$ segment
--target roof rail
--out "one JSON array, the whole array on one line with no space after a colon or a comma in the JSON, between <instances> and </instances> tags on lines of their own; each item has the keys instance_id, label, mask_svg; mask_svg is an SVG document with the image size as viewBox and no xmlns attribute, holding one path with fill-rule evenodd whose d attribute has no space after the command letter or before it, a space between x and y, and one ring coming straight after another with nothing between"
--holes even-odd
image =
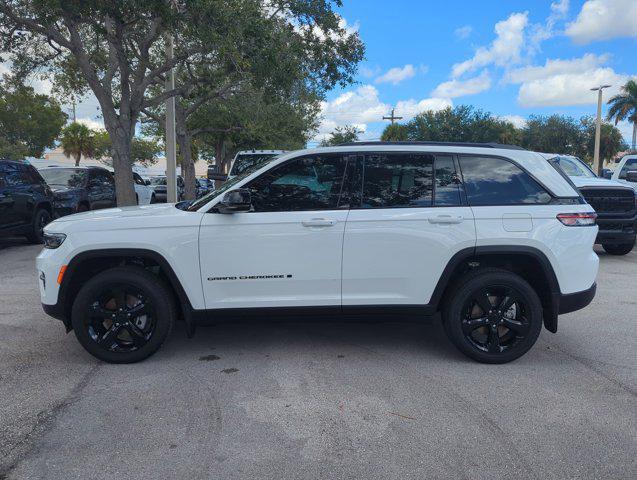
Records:
<instances>
[{"instance_id":1,"label":"roof rail","mask_svg":"<svg viewBox=\"0 0 637 480\"><path fill-rule=\"evenodd\" d=\"M501 144L493 142L487 143L461 142L450 142L428 141L365 141L359 142L350 142L339 144L338 146L408 146L450 146L473 147L501 149L518 150L525 150L524 148L514 145Z\"/></svg>"}]
</instances>

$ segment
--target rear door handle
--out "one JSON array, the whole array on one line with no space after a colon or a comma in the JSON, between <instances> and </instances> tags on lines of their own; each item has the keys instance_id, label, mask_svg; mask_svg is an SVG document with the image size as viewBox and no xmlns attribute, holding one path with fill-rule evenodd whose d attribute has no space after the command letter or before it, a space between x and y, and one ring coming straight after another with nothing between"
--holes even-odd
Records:
<instances>
[{"instance_id":1,"label":"rear door handle","mask_svg":"<svg viewBox=\"0 0 637 480\"><path fill-rule=\"evenodd\" d=\"M302 225L305 227L327 227L334 226L338 221L333 219L319 218L313 218L313 219L302 221Z\"/></svg>"},{"instance_id":2,"label":"rear door handle","mask_svg":"<svg viewBox=\"0 0 637 480\"><path fill-rule=\"evenodd\" d=\"M428 218L429 222L433 224L458 224L463 222L464 218L462 215L446 215L443 214L439 215L435 215Z\"/></svg>"}]
</instances>

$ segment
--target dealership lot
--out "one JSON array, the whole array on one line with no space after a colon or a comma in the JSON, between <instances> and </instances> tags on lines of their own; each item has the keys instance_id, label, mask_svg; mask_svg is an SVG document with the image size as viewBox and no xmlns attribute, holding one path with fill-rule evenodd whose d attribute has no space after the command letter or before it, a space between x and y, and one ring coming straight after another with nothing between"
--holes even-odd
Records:
<instances>
[{"instance_id":1,"label":"dealership lot","mask_svg":"<svg viewBox=\"0 0 637 480\"><path fill-rule=\"evenodd\" d=\"M98 362L82 349L72 334L65 335L61 323L46 316L40 307L33 261L39 249L18 239L0 239L0 478L373 478L635 478L637 474L637 299L635 292L637 249L625 257L610 257L599 250L601 265L597 298L588 309L561 317L558 335L543 331L535 348L514 363L492 366L478 364L464 358L449 343L435 319L414 323L245 323L202 328L189 340L179 324L164 347L147 361L132 365L109 365Z\"/></svg>"}]
</instances>

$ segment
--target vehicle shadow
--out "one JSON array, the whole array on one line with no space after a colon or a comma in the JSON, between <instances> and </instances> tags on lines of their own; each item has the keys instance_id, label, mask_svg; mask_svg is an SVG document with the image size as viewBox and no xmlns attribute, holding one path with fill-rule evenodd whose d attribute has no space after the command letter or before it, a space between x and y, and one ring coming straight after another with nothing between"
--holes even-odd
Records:
<instances>
[{"instance_id":1,"label":"vehicle shadow","mask_svg":"<svg viewBox=\"0 0 637 480\"><path fill-rule=\"evenodd\" d=\"M33 245L29 243L25 237L17 236L12 236L10 237L0 237L0 250L11 248L13 247L26 246Z\"/></svg>"}]
</instances>

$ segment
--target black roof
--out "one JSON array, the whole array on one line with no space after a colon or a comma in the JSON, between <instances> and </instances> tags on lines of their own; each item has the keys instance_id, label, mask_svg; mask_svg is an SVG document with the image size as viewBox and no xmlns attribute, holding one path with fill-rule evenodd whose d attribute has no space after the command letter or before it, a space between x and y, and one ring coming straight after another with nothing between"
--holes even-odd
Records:
<instances>
[{"instance_id":1,"label":"black roof","mask_svg":"<svg viewBox=\"0 0 637 480\"><path fill-rule=\"evenodd\" d=\"M495 143L453 142L421 141L395 141L391 142L383 141L361 141L359 142L350 142L337 145L340 146L419 146L446 146L471 147L517 150L526 150L520 146Z\"/></svg>"}]
</instances>

